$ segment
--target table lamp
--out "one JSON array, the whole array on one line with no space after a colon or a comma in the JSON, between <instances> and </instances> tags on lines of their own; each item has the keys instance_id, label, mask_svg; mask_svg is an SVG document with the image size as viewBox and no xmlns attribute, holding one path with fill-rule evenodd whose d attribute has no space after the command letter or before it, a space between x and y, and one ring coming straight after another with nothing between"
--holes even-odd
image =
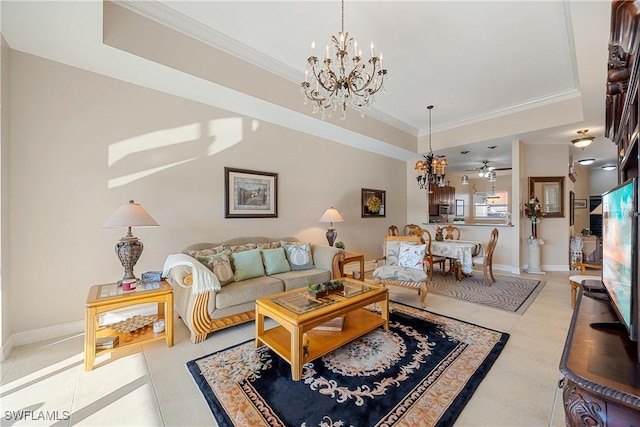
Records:
<instances>
[{"instance_id":1,"label":"table lamp","mask_svg":"<svg viewBox=\"0 0 640 427\"><path fill-rule=\"evenodd\" d=\"M146 211L141 205L130 199L129 203L121 205L103 225L103 227L127 227L128 231L126 235L119 240L115 246L115 252L121 263L124 269L124 277L117 283L121 284L125 280L136 280L133 272L133 268L137 262L143 250L143 244L138 238L132 235L131 227L153 227L159 225Z\"/></svg>"},{"instance_id":2,"label":"table lamp","mask_svg":"<svg viewBox=\"0 0 640 427\"><path fill-rule=\"evenodd\" d=\"M331 207L325 211L323 215L320 217L319 222L329 222L330 226L327 228L326 237L330 246L334 246L333 245L337 236L337 232L335 231L335 227L333 227L333 222L345 222L341 215L335 208Z\"/></svg>"}]
</instances>

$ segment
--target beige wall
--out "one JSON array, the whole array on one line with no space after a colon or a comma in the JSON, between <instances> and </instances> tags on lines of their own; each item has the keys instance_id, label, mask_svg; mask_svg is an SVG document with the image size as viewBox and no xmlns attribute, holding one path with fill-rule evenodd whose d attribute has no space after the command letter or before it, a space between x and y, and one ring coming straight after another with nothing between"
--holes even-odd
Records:
<instances>
[{"instance_id":1,"label":"beige wall","mask_svg":"<svg viewBox=\"0 0 640 427\"><path fill-rule=\"evenodd\" d=\"M538 227L538 237L544 240L544 244L541 249L541 265L543 270L556 271L567 271L569 267L569 239L570 235L568 202L569 196L568 162L569 156L569 145L537 144L522 145L522 149L524 169L521 192L524 196L528 194L528 178L532 176L540 176L544 177L561 176L565 178L564 198L565 202L563 218L543 218ZM528 264L528 246L525 241L531 233L531 223L525 218L522 223L521 232L521 247L524 246L523 253L523 264Z\"/></svg>"},{"instance_id":2,"label":"beige wall","mask_svg":"<svg viewBox=\"0 0 640 427\"><path fill-rule=\"evenodd\" d=\"M143 205L161 226L157 228L137 228L132 231L146 246L135 272L161 269L166 256L196 241L219 241L236 236L259 235L278 237L289 235L317 243L325 243L325 225L317 221L327 207L336 206L346 221L337 225L338 237L350 250L363 252L368 260L381 254L381 239L390 223L402 224L406 217L406 163L338 144L224 111L28 55L11 50L11 221L11 334L81 320L89 285L117 280L124 273L112 250L117 240L125 234L125 229L105 229L100 226L119 205L132 198ZM277 219L224 219L224 166L279 173L279 214ZM360 189L364 187L386 190L386 218L364 219L360 218Z\"/></svg>"},{"instance_id":3,"label":"beige wall","mask_svg":"<svg viewBox=\"0 0 640 427\"><path fill-rule=\"evenodd\" d=\"M10 99L10 50L3 36L1 39L0 62L0 180L0 300L0 320L1 324L0 337L0 347L6 342L11 333L10 300L9 275L10 270L9 231L9 171L10 157L9 153L10 129Z\"/></svg>"}]
</instances>

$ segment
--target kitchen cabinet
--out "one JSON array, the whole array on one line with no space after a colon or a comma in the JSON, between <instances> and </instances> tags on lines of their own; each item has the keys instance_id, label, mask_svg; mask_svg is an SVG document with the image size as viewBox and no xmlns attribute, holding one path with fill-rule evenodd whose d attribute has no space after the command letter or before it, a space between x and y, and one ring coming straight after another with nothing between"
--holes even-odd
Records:
<instances>
[{"instance_id":1,"label":"kitchen cabinet","mask_svg":"<svg viewBox=\"0 0 640 427\"><path fill-rule=\"evenodd\" d=\"M450 207L450 214L454 213L455 203L455 187L449 185L442 187L430 187L434 190L430 193L428 195L429 208L428 206L430 216L439 216L438 206L441 204L448 204Z\"/></svg>"}]
</instances>

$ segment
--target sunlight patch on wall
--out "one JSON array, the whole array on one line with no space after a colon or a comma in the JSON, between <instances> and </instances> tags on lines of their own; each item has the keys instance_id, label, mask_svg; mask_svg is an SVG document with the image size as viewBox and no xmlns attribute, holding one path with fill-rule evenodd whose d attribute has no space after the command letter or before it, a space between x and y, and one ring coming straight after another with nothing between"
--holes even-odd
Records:
<instances>
[{"instance_id":1,"label":"sunlight patch on wall","mask_svg":"<svg viewBox=\"0 0 640 427\"><path fill-rule=\"evenodd\" d=\"M129 155L159 148L187 142L194 141L203 136L203 134L200 123L194 123L174 128L159 130L111 144L108 149L108 163L109 167L113 166L115 163Z\"/></svg>"},{"instance_id":2,"label":"sunlight patch on wall","mask_svg":"<svg viewBox=\"0 0 640 427\"><path fill-rule=\"evenodd\" d=\"M208 122L208 136L214 138L212 143L210 143L207 151L207 155L210 156L214 155L242 141L243 132L242 123L242 118L237 118L215 119Z\"/></svg>"},{"instance_id":3,"label":"sunlight patch on wall","mask_svg":"<svg viewBox=\"0 0 640 427\"><path fill-rule=\"evenodd\" d=\"M112 179L108 180L108 188L110 189L122 186L143 178L156 173L197 159L197 157L192 157L192 158L181 161L158 167L149 169L131 174L125 175Z\"/></svg>"}]
</instances>

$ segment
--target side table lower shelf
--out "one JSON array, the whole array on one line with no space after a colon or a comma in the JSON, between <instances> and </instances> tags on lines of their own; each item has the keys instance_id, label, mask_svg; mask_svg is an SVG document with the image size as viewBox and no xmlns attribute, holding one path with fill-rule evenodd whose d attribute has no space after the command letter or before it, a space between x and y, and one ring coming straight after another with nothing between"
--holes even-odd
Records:
<instances>
[{"instance_id":1,"label":"side table lower shelf","mask_svg":"<svg viewBox=\"0 0 640 427\"><path fill-rule=\"evenodd\" d=\"M131 346L164 339L169 347L173 346L173 291L171 287L166 281L161 281L157 286L148 288L141 286L134 291L125 292L116 284L96 285L91 287L86 305L85 320L85 341L84 345L85 353L85 372L93 369L96 357ZM164 331L157 333L153 333L153 324L130 333L113 330L104 325L99 325L99 318L102 314L120 309L150 303L157 303L157 318L165 321ZM118 342L112 348L96 349L96 342L99 337L118 336Z\"/></svg>"}]
</instances>

